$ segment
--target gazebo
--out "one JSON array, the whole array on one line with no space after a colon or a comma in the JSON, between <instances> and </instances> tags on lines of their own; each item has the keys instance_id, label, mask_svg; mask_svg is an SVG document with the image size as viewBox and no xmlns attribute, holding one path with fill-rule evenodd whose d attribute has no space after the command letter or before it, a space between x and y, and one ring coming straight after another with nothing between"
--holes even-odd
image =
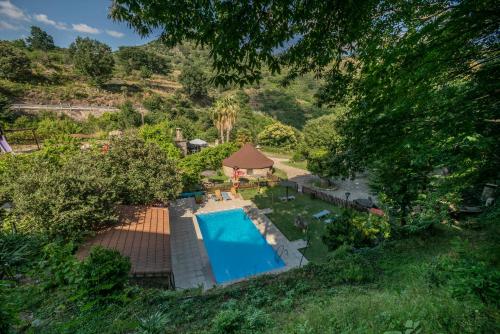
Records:
<instances>
[{"instance_id":1,"label":"gazebo","mask_svg":"<svg viewBox=\"0 0 500 334\"><path fill-rule=\"evenodd\" d=\"M274 162L258 150L251 144L247 143L238 151L229 157L223 160L223 170L226 175L233 178L237 172L237 176L250 177L264 177L271 173Z\"/></svg>"},{"instance_id":2,"label":"gazebo","mask_svg":"<svg viewBox=\"0 0 500 334\"><path fill-rule=\"evenodd\" d=\"M208 144L206 141L196 138L198 139L194 139L188 142L188 147L191 153L196 152L197 152L204 148L208 146Z\"/></svg>"}]
</instances>

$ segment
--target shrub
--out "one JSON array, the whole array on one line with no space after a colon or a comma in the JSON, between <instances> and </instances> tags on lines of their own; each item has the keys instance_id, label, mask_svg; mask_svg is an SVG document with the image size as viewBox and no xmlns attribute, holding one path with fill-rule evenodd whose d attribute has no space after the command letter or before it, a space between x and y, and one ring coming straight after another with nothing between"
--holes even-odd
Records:
<instances>
[{"instance_id":1,"label":"shrub","mask_svg":"<svg viewBox=\"0 0 500 334\"><path fill-rule=\"evenodd\" d=\"M31 71L31 63L29 59L23 51L8 44L4 42L0 42L0 77L5 78L11 80L24 80L30 75Z\"/></svg>"},{"instance_id":2,"label":"shrub","mask_svg":"<svg viewBox=\"0 0 500 334\"><path fill-rule=\"evenodd\" d=\"M160 312L158 311L145 318L140 319L139 329L135 334L160 334L165 333L165 328L168 323L168 317Z\"/></svg>"},{"instance_id":3,"label":"shrub","mask_svg":"<svg viewBox=\"0 0 500 334\"><path fill-rule=\"evenodd\" d=\"M147 71L150 77L151 73L161 74L168 74L170 71L170 62L167 58L163 57L139 47L120 47L116 54L120 64L124 69L125 72L129 74L133 70Z\"/></svg>"},{"instance_id":4,"label":"shrub","mask_svg":"<svg viewBox=\"0 0 500 334\"><path fill-rule=\"evenodd\" d=\"M12 289L9 283L0 280L0 333L10 333L13 326L18 322L17 313L15 309L14 304L7 297L8 291Z\"/></svg>"},{"instance_id":5,"label":"shrub","mask_svg":"<svg viewBox=\"0 0 500 334\"><path fill-rule=\"evenodd\" d=\"M115 222L114 206L116 195L114 188L113 179L107 176L104 171L103 158L96 152L79 152L72 154L70 159L58 161L52 161L42 152L25 161L19 159L22 169L16 162L9 168L20 173L12 179L14 173L6 173L11 177L0 188L7 189L6 193L14 204L13 215L18 218L20 231L28 231L41 232L52 238L59 237L71 239L78 239L84 236L85 232L97 230Z\"/></svg>"},{"instance_id":6,"label":"shrub","mask_svg":"<svg viewBox=\"0 0 500 334\"><path fill-rule=\"evenodd\" d=\"M181 153L178 147L174 145L173 138L171 132L172 127L168 121L164 121L154 125L147 124L141 127L139 131L139 135L148 143L154 143L160 147L166 154L170 158L174 159L178 159L181 157Z\"/></svg>"},{"instance_id":7,"label":"shrub","mask_svg":"<svg viewBox=\"0 0 500 334\"><path fill-rule=\"evenodd\" d=\"M109 46L96 40L78 37L69 47L70 54L73 60L76 69L81 73L89 78L91 82L97 85L101 85L111 78L114 65L114 61L111 49Z\"/></svg>"},{"instance_id":8,"label":"shrub","mask_svg":"<svg viewBox=\"0 0 500 334\"><path fill-rule=\"evenodd\" d=\"M75 247L73 243L62 244L54 242L44 246L42 252L42 259L39 263L37 272L42 280L44 288L49 288L68 285L74 282L75 278L75 272L77 268L77 262L73 254Z\"/></svg>"},{"instance_id":9,"label":"shrub","mask_svg":"<svg viewBox=\"0 0 500 334\"><path fill-rule=\"evenodd\" d=\"M212 333L217 334L226 334L243 332L244 333L257 333L262 331L270 322L268 315L263 311L254 307L249 307L244 310L240 310L235 302L231 300L224 305L225 309L221 310L217 314L212 320Z\"/></svg>"},{"instance_id":10,"label":"shrub","mask_svg":"<svg viewBox=\"0 0 500 334\"><path fill-rule=\"evenodd\" d=\"M372 245L381 240L389 237L390 226L385 218L372 215L360 215L349 209L350 210L344 210L338 219L336 219L334 223L328 224L325 233L322 237L323 242L328 246L329 250L334 250L343 245L350 245L356 247L363 247Z\"/></svg>"},{"instance_id":11,"label":"shrub","mask_svg":"<svg viewBox=\"0 0 500 334\"><path fill-rule=\"evenodd\" d=\"M193 98L199 98L207 96L207 91L208 81L204 74L202 70L197 67L191 66L183 68L180 77L179 75L179 80L183 87L184 92Z\"/></svg>"},{"instance_id":12,"label":"shrub","mask_svg":"<svg viewBox=\"0 0 500 334\"><path fill-rule=\"evenodd\" d=\"M440 286L444 285L447 286L452 296L458 299L464 299L468 297L475 296L479 298L482 302L492 304L497 306L500 305L500 271L490 261L495 259L484 258L484 254L480 256L472 251L468 247L458 246L456 256L442 256L435 261L430 267L428 273L428 279L431 284Z\"/></svg>"},{"instance_id":13,"label":"shrub","mask_svg":"<svg viewBox=\"0 0 500 334\"><path fill-rule=\"evenodd\" d=\"M103 298L114 297L122 292L128 280L128 275L131 268L130 260L122 256L118 251L106 249L97 245L91 249L90 253L80 264L78 268L76 282L78 289L78 294L83 297L91 299L96 298Z\"/></svg>"},{"instance_id":14,"label":"shrub","mask_svg":"<svg viewBox=\"0 0 500 334\"><path fill-rule=\"evenodd\" d=\"M180 161L179 165L182 172L183 185L186 187L200 182L200 171L211 169L218 169L222 166L222 161L237 150L237 146L233 143L227 143L212 147L206 148L197 153L189 155Z\"/></svg>"},{"instance_id":15,"label":"shrub","mask_svg":"<svg viewBox=\"0 0 500 334\"><path fill-rule=\"evenodd\" d=\"M323 281L328 284L353 283L363 283L372 281L374 278L374 270L373 266L363 255L354 252L354 250L351 246L343 245L336 249L333 253L329 254L326 263L321 265L311 264L313 271L320 275Z\"/></svg>"},{"instance_id":16,"label":"shrub","mask_svg":"<svg viewBox=\"0 0 500 334\"><path fill-rule=\"evenodd\" d=\"M176 162L166 154L159 146L152 142L146 142L140 138L133 136L128 136L123 138L113 140L109 151L105 158L106 170L113 185L112 187L116 192L119 200L128 204L149 204L157 202L165 203L169 199L175 198L181 190L181 177L177 169Z\"/></svg>"},{"instance_id":17,"label":"shrub","mask_svg":"<svg viewBox=\"0 0 500 334\"><path fill-rule=\"evenodd\" d=\"M285 125L280 123L275 123L265 127L263 131L259 133L258 138L259 144L266 146L283 148L288 149L292 148L298 143L298 139L296 134L296 130L290 126Z\"/></svg>"},{"instance_id":18,"label":"shrub","mask_svg":"<svg viewBox=\"0 0 500 334\"><path fill-rule=\"evenodd\" d=\"M32 264L33 259L37 256L40 251L40 241L37 237L19 233L6 233L0 232L0 280L5 279L13 279L17 272L28 267Z\"/></svg>"},{"instance_id":19,"label":"shrub","mask_svg":"<svg viewBox=\"0 0 500 334\"><path fill-rule=\"evenodd\" d=\"M135 109L130 101L128 101L121 106L120 107L120 112L116 116L117 123L120 129L124 129L133 128L141 125L142 121L142 117L140 113Z\"/></svg>"},{"instance_id":20,"label":"shrub","mask_svg":"<svg viewBox=\"0 0 500 334\"><path fill-rule=\"evenodd\" d=\"M235 333L240 330L241 327L244 320L243 313L239 310L229 309L227 310L222 310L216 315L212 321L212 332L215 334L226 334Z\"/></svg>"}]
</instances>

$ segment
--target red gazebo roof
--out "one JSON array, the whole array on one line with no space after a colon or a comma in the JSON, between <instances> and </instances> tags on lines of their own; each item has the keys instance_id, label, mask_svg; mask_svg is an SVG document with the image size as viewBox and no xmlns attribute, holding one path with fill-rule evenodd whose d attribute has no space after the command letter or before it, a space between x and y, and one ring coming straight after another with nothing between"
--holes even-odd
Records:
<instances>
[{"instance_id":1,"label":"red gazebo roof","mask_svg":"<svg viewBox=\"0 0 500 334\"><path fill-rule=\"evenodd\" d=\"M247 143L238 151L229 157L223 160L223 165L229 167L233 168L254 169L271 168L273 166L274 162L258 150L251 144Z\"/></svg>"}]
</instances>

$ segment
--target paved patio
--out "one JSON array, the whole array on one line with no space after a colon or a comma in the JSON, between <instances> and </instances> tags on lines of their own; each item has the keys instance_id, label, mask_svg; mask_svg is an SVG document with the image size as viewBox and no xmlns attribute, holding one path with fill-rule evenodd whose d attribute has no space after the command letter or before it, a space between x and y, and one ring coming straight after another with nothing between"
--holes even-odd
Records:
<instances>
[{"instance_id":1,"label":"paved patio","mask_svg":"<svg viewBox=\"0 0 500 334\"><path fill-rule=\"evenodd\" d=\"M176 288L183 289L202 287L204 289L208 289L216 285L209 259L203 240L201 232L196 221L195 214L239 208L243 208L247 213L257 228L280 256L285 263L285 267L267 273L265 274L283 272L299 266L303 254L297 250L305 246L302 240L290 242L250 200L235 199L228 201L218 201L210 200L200 205L196 204L193 198L188 198L174 201L170 208L170 218L172 238L171 240L172 268L175 276ZM307 264L307 259L303 258L302 265ZM230 282L223 285L234 283Z\"/></svg>"}]
</instances>

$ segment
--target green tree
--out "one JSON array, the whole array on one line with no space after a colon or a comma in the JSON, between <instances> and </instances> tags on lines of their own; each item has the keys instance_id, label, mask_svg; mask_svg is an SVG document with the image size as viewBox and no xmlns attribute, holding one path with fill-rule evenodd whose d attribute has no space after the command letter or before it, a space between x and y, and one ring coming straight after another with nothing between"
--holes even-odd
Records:
<instances>
[{"instance_id":1,"label":"green tree","mask_svg":"<svg viewBox=\"0 0 500 334\"><path fill-rule=\"evenodd\" d=\"M126 73L130 73L131 70L147 71L151 73L160 74L164 75L169 73L171 69L170 61L165 57L144 49L144 47L120 47L116 53L119 63L124 69Z\"/></svg>"},{"instance_id":2,"label":"green tree","mask_svg":"<svg viewBox=\"0 0 500 334\"><path fill-rule=\"evenodd\" d=\"M184 92L192 98L202 98L207 96L207 86L208 81L205 75L201 69L195 66L185 66L182 71L179 77L179 80L183 87Z\"/></svg>"},{"instance_id":3,"label":"green tree","mask_svg":"<svg viewBox=\"0 0 500 334\"><path fill-rule=\"evenodd\" d=\"M349 157L349 153L345 144L345 140L339 130L343 110L336 110L333 114L327 115L308 121L304 127L303 132L304 139L300 146L299 151L308 160L308 169L316 175L327 178L332 175L343 175L349 172L345 170L345 162ZM334 173L331 172L335 168L343 168L343 170L339 170Z\"/></svg>"},{"instance_id":4,"label":"green tree","mask_svg":"<svg viewBox=\"0 0 500 334\"><path fill-rule=\"evenodd\" d=\"M88 77L91 82L99 86L109 80L112 76L114 65L114 59L111 50L109 46L96 40L78 37L70 46L69 50L74 63L75 67L79 72Z\"/></svg>"},{"instance_id":5,"label":"green tree","mask_svg":"<svg viewBox=\"0 0 500 334\"><path fill-rule=\"evenodd\" d=\"M2 189L13 203L15 208L13 214L17 219L19 229L23 231L40 232L52 238L59 237L71 239L78 239L84 236L86 232L94 231L107 226L115 222L114 207L116 196L112 180L106 175L102 157L92 152L79 152L73 155L66 161L60 161L56 163L46 156L46 151L24 160L18 160L10 167L11 173L17 173L15 180L8 175L0 185Z\"/></svg>"},{"instance_id":6,"label":"green tree","mask_svg":"<svg viewBox=\"0 0 500 334\"><path fill-rule=\"evenodd\" d=\"M33 49L37 49L45 51L52 50L55 48L53 37L46 32L40 28L36 26L31 26L31 30L30 35L26 39L28 46Z\"/></svg>"},{"instance_id":7,"label":"green tree","mask_svg":"<svg viewBox=\"0 0 500 334\"><path fill-rule=\"evenodd\" d=\"M24 80L30 75L31 71L31 63L29 59L23 51L16 47L11 46L9 43L4 42L0 42L0 77L5 78L11 80Z\"/></svg>"},{"instance_id":8,"label":"green tree","mask_svg":"<svg viewBox=\"0 0 500 334\"><path fill-rule=\"evenodd\" d=\"M219 130L221 143L224 143L224 141L229 142L230 138L230 134L233 128L237 118L240 108L238 101L232 96L228 96L220 99L216 101L212 109L212 119L217 129Z\"/></svg>"},{"instance_id":9,"label":"green tree","mask_svg":"<svg viewBox=\"0 0 500 334\"><path fill-rule=\"evenodd\" d=\"M266 146L281 148L286 149L291 149L297 145L298 141L295 129L289 126L277 122L265 127L263 131L258 135L258 140L259 144Z\"/></svg>"},{"instance_id":10,"label":"green tree","mask_svg":"<svg viewBox=\"0 0 500 334\"><path fill-rule=\"evenodd\" d=\"M142 117L140 112L135 109L130 101L126 101L120 108L120 112L117 116L117 119L120 129L124 129L133 128L141 125L142 121Z\"/></svg>"},{"instance_id":11,"label":"green tree","mask_svg":"<svg viewBox=\"0 0 500 334\"><path fill-rule=\"evenodd\" d=\"M287 79L311 71L326 81L319 95L320 102L332 105L345 104L350 108L345 119L338 128L347 158L325 163L328 174L348 176L366 168L373 169L378 190L390 206L392 213L406 220L419 221L419 214L412 208L425 207L420 212L445 211L452 204L458 204L480 184L498 179L500 167L498 125L498 56L498 3L492 0L428 1L389 1L373 0L349 2L339 1L300 1L291 8L288 1L259 3L251 2L228 5L221 1L198 3L183 8L167 2L160 7L148 6L145 0L116 0L111 15L118 19L127 21L142 34L149 34L153 27L162 26L165 31L165 41L173 45L187 39L208 46L217 75L217 83L237 82L245 83L259 78L264 64L275 72L285 65L289 68ZM443 167L452 172L442 177L432 177L434 171ZM276 53L276 48L290 45L290 39L293 45ZM336 154L334 150L323 157ZM441 216L432 218L437 222Z\"/></svg>"},{"instance_id":12,"label":"green tree","mask_svg":"<svg viewBox=\"0 0 500 334\"><path fill-rule=\"evenodd\" d=\"M236 143L241 146L247 143L253 143L255 138L254 137L252 133L249 129L241 128L243 129L238 129L236 133Z\"/></svg>"},{"instance_id":13,"label":"green tree","mask_svg":"<svg viewBox=\"0 0 500 334\"><path fill-rule=\"evenodd\" d=\"M116 139L111 142L111 147L105 158L108 176L113 180L113 189L116 190L119 200L128 204L141 204L164 203L171 199L175 198L181 190L181 181L175 160L168 156L164 150L150 139L147 143L141 138L134 136L127 136L123 138Z\"/></svg>"}]
</instances>

